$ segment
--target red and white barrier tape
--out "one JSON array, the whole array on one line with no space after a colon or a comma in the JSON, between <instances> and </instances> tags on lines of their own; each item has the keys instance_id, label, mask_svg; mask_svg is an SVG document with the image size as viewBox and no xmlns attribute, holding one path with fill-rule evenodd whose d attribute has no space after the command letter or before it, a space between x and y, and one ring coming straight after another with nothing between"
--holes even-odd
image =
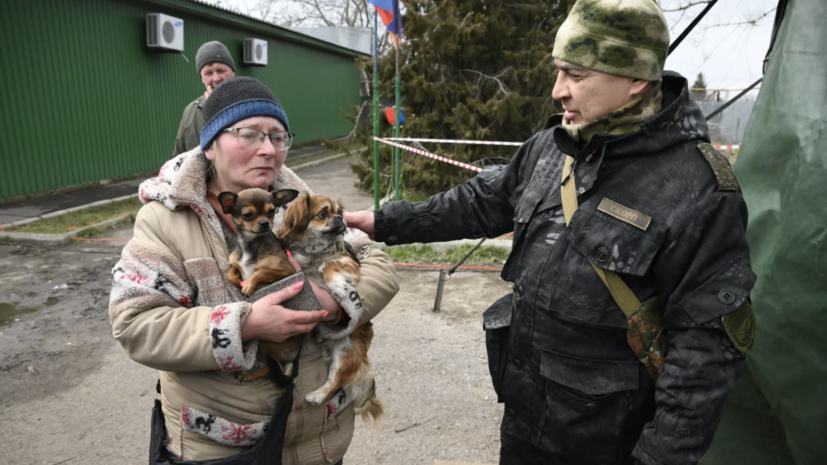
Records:
<instances>
[{"instance_id":1,"label":"red and white barrier tape","mask_svg":"<svg viewBox=\"0 0 827 465\"><path fill-rule=\"evenodd\" d=\"M460 162L447 158L425 151L406 146L386 139L374 137L374 140L378 141L384 144L390 145L408 151L444 162L448 163L478 172L482 172L482 168Z\"/></svg>"},{"instance_id":2,"label":"red and white barrier tape","mask_svg":"<svg viewBox=\"0 0 827 465\"><path fill-rule=\"evenodd\" d=\"M373 137L373 139L381 143L392 146L437 160L478 172L482 172L482 168L460 162L444 157L422 150L410 147L392 141L401 141L424 142L453 143L461 143L491 145L522 145L521 143L511 142L466 141L462 140L456 141L451 140L435 139L396 138L383 138ZM740 149L741 145L722 145L713 147L718 150L731 150Z\"/></svg>"},{"instance_id":3,"label":"red and white barrier tape","mask_svg":"<svg viewBox=\"0 0 827 465\"><path fill-rule=\"evenodd\" d=\"M401 141L427 143L445 143L468 144L502 146L520 146L524 143L518 142L484 141L472 140L459 140L437 139L415 138L386 138L383 140L392 141ZM740 149L741 145L737 144L735 145L724 145L714 146L715 149L720 150L733 150Z\"/></svg>"},{"instance_id":4,"label":"red and white barrier tape","mask_svg":"<svg viewBox=\"0 0 827 465\"><path fill-rule=\"evenodd\" d=\"M518 142L485 141L465 140L430 139L414 138L386 138L386 140L393 141L421 142L432 143L444 143L467 144L487 145L502 146L520 146L524 143Z\"/></svg>"}]
</instances>

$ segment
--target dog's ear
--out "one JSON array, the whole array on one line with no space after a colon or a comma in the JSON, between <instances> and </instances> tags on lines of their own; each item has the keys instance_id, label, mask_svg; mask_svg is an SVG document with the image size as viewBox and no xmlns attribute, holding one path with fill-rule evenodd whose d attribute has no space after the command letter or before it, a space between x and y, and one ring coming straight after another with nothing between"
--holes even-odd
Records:
<instances>
[{"instance_id":1,"label":"dog's ear","mask_svg":"<svg viewBox=\"0 0 827 465\"><path fill-rule=\"evenodd\" d=\"M306 219L305 223L301 226L301 231L299 232L304 232L309 226L312 219L311 214L312 211L310 193L306 194Z\"/></svg>"},{"instance_id":2,"label":"dog's ear","mask_svg":"<svg viewBox=\"0 0 827 465\"><path fill-rule=\"evenodd\" d=\"M277 231L277 237L283 239L292 233L300 234L306 229L305 222L308 215L309 205L309 194L302 194L308 197L307 202L300 198L288 207L284 215L283 221Z\"/></svg>"},{"instance_id":3,"label":"dog's ear","mask_svg":"<svg viewBox=\"0 0 827 465\"><path fill-rule=\"evenodd\" d=\"M226 214L230 214L237 201L238 195L234 193L230 192L223 192L218 195L219 204L221 204L223 213Z\"/></svg>"},{"instance_id":4,"label":"dog's ear","mask_svg":"<svg viewBox=\"0 0 827 465\"><path fill-rule=\"evenodd\" d=\"M299 191L292 189L283 189L271 193L272 200L275 206L279 206L284 205L294 200L299 195Z\"/></svg>"}]
</instances>

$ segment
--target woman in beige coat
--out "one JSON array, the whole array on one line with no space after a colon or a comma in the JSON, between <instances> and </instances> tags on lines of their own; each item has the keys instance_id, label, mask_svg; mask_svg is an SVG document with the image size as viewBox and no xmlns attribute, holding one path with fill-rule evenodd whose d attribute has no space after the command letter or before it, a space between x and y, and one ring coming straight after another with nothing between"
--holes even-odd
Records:
<instances>
[{"instance_id":1,"label":"woman in beige coat","mask_svg":"<svg viewBox=\"0 0 827 465\"><path fill-rule=\"evenodd\" d=\"M264 433L281 391L267 378L243 382L241 374L264 367L264 360L257 354L258 340L280 342L293 335L310 332L317 324L337 325L350 331L374 317L398 292L398 280L391 260L363 234L350 233L350 242L361 258L362 282L356 287L364 310L360 320L349 318L336 300L323 290L312 286L325 310L314 312L296 312L278 305L301 291L290 288L248 304L237 287L227 283L228 257L234 241L232 220L221 212L216 194L254 187L269 189L290 188L309 193L308 187L283 163L292 139L286 114L274 95L260 82L251 78L233 78L216 87L205 105L201 147L167 161L157 177L148 180L140 186L140 198L145 204L137 216L134 233L114 270L109 312L114 334L130 358L159 371L162 409L166 433L164 454L185 460L198 461L232 456L252 446ZM354 415L350 391L340 392L326 404L315 406L304 402L305 396L325 383L329 366L316 339L308 336L302 349L292 409L288 419L282 458L284 464L321 465L341 461L353 435ZM284 213L281 208L272 224L277 229Z\"/></svg>"}]
</instances>

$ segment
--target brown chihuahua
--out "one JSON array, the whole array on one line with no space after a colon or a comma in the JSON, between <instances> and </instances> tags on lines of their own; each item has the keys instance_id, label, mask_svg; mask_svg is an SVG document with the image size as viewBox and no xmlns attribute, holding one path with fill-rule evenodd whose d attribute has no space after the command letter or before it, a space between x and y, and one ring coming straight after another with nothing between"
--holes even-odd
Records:
<instances>
[{"instance_id":1,"label":"brown chihuahua","mask_svg":"<svg viewBox=\"0 0 827 465\"><path fill-rule=\"evenodd\" d=\"M218 196L224 214L230 214L236 227L238 245L229 258L231 267L227 277L229 282L241 288L243 294L250 296L259 284L273 283L298 272L289 261L285 251L272 229L272 222L279 207L288 203L299 195L298 191L290 189L280 190L272 193L258 188L250 188L237 193L223 192ZM303 340L303 334L292 337L281 343L275 343L263 340L259 342L260 351L267 356L268 367L241 375L241 380L250 381L266 376L269 372L271 379L277 384L285 388L289 383L292 372L292 362L295 358Z\"/></svg>"},{"instance_id":2,"label":"brown chihuahua","mask_svg":"<svg viewBox=\"0 0 827 465\"><path fill-rule=\"evenodd\" d=\"M237 230L238 247L229 256L231 267L228 277L229 282L242 288L242 294L251 295L259 283L272 283L296 273L295 268L289 263L287 255L272 229L272 223L278 207L290 202L298 196L298 191L290 189L281 190L271 193L259 188L242 190L237 194L230 192L222 192L218 197L224 213L230 214Z\"/></svg>"},{"instance_id":3,"label":"brown chihuahua","mask_svg":"<svg viewBox=\"0 0 827 465\"><path fill-rule=\"evenodd\" d=\"M360 263L351 247L344 239L347 228L342 216L343 209L340 203L324 196L304 194L289 206L284 215L284 220L278 230L278 235L287 249L291 251L309 278L330 292L340 304L361 308L362 304L354 287L361 281ZM362 415L364 420L378 420L383 412L383 403L376 397L374 376L371 372L367 353L373 337L372 324L368 322L359 326L349 336L336 339L322 339L322 344L331 354L331 363L326 384L305 397L306 402L319 406L341 387L353 386L355 412Z\"/></svg>"}]
</instances>

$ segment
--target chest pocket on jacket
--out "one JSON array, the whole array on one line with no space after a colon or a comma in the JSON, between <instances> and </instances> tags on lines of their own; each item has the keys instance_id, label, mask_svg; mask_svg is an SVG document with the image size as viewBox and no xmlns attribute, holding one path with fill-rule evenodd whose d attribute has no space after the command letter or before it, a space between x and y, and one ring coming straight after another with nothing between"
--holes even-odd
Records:
<instances>
[{"instance_id":1,"label":"chest pocket on jacket","mask_svg":"<svg viewBox=\"0 0 827 465\"><path fill-rule=\"evenodd\" d=\"M520 262L520 257L522 256L525 243L525 235L528 224L535 211L540 200L539 193L528 190L531 186L530 184L525 193L519 200L513 217L514 231L512 242L512 250L503 268L502 276L504 280L512 282L517 278L517 266Z\"/></svg>"},{"instance_id":2,"label":"chest pocket on jacket","mask_svg":"<svg viewBox=\"0 0 827 465\"><path fill-rule=\"evenodd\" d=\"M626 318L617 306L610 293L589 262L601 268L618 273L642 301L649 297L645 278L659 247L659 242L653 231L642 231L632 226L610 218L601 218L599 213L594 214L578 209L565 233L568 244L561 266L559 283L556 290L551 310L561 313L570 318L592 324L623 328L627 327Z\"/></svg>"}]
</instances>

